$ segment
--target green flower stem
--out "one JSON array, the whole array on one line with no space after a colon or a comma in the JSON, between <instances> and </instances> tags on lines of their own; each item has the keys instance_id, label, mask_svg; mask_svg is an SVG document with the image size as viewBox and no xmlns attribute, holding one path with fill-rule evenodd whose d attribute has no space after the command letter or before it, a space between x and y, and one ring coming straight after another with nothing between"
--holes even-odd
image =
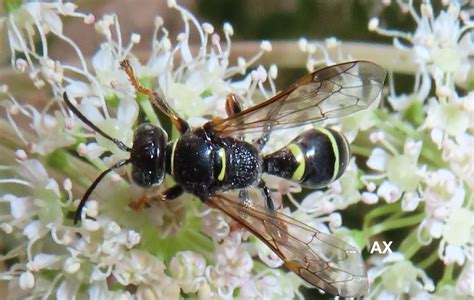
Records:
<instances>
[{"instance_id":1,"label":"green flower stem","mask_svg":"<svg viewBox=\"0 0 474 300\"><path fill-rule=\"evenodd\" d=\"M77 171L85 168L81 166L87 164L79 160L76 156L72 155L63 149L58 149L51 153L44 159L40 158L43 163L57 172L61 173L60 177L68 177L72 182L79 183L82 187L86 187L91 184L92 177L88 178L91 170L85 171ZM91 168L93 167L89 165Z\"/></svg>"},{"instance_id":2,"label":"green flower stem","mask_svg":"<svg viewBox=\"0 0 474 300\"><path fill-rule=\"evenodd\" d=\"M385 222L394 220L398 219L402 217L407 213L405 212L400 210L400 211L394 213L389 216L384 220Z\"/></svg>"},{"instance_id":3,"label":"green flower stem","mask_svg":"<svg viewBox=\"0 0 474 300\"><path fill-rule=\"evenodd\" d=\"M437 168L444 168L448 165L442 160L441 153L432 141L430 137L423 133L415 130L412 126L390 115L388 112L380 110L375 110L375 115L379 118L379 122L377 122L377 127L382 129L393 138L392 142L397 144L396 146L403 149L403 144L406 138L410 137L423 142L423 146L420 155L420 161L423 161Z\"/></svg>"},{"instance_id":4,"label":"green flower stem","mask_svg":"<svg viewBox=\"0 0 474 300\"><path fill-rule=\"evenodd\" d=\"M403 253L406 258L406 259L410 259L421 247L422 245L418 242L417 237L417 231L415 228L402 242L399 248L399 251Z\"/></svg>"},{"instance_id":5,"label":"green flower stem","mask_svg":"<svg viewBox=\"0 0 474 300\"><path fill-rule=\"evenodd\" d=\"M449 265L445 266L445 268L442 279L439 282L439 286L441 286L447 284L449 284L448 285L453 283L453 276L454 268L454 264Z\"/></svg>"},{"instance_id":6,"label":"green flower stem","mask_svg":"<svg viewBox=\"0 0 474 300\"><path fill-rule=\"evenodd\" d=\"M156 256L165 261L170 261L175 256L177 252L188 250L204 255L213 253L214 245L210 239L202 233L190 228L185 228L181 231L178 234L161 239L156 237L156 230L150 227L142 230L142 247L148 251L155 254ZM206 260L210 259L208 256Z\"/></svg>"},{"instance_id":7,"label":"green flower stem","mask_svg":"<svg viewBox=\"0 0 474 300\"><path fill-rule=\"evenodd\" d=\"M418 267L425 270L429 267L434 263L439 260L439 255L437 251L435 250L426 258L418 264Z\"/></svg>"},{"instance_id":8,"label":"green flower stem","mask_svg":"<svg viewBox=\"0 0 474 300\"><path fill-rule=\"evenodd\" d=\"M91 159L88 161L98 169L98 170L103 171L107 169L107 167L101 159L97 158L93 159Z\"/></svg>"},{"instance_id":9,"label":"green flower stem","mask_svg":"<svg viewBox=\"0 0 474 300\"><path fill-rule=\"evenodd\" d=\"M379 125L383 125L387 123L391 125L407 136L415 137L418 133L417 132L412 126L407 124L407 122L403 122L389 114L388 112L380 109L378 109L374 111L375 114L379 119L383 123ZM403 136L399 135L398 135L399 138Z\"/></svg>"},{"instance_id":10,"label":"green flower stem","mask_svg":"<svg viewBox=\"0 0 474 300\"><path fill-rule=\"evenodd\" d=\"M370 157L370 156L372 152L372 148L370 147L365 147L354 144L351 144L351 150L352 154L353 154L366 157Z\"/></svg>"},{"instance_id":11,"label":"green flower stem","mask_svg":"<svg viewBox=\"0 0 474 300\"><path fill-rule=\"evenodd\" d=\"M211 240L205 235L204 234L193 229L188 228L186 231L186 235L187 239L185 243L182 245L186 245L186 249L193 249L198 253L212 253L214 250L214 246Z\"/></svg>"},{"instance_id":12,"label":"green flower stem","mask_svg":"<svg viewBox=\"0 0 474 300\"><path fill-rule=\"evenodd\" d=\"M384 205L385 206L380 206L375 208L367 214L366 215L363 222L363 229L364 233L368 232L369 228L369 226L375 218L400 211L400 206L397 202L392 204ZM368 238L368 235L364 235L367 236Z\"/></svg>"},{"instance_id":13,"label":"green flower stem","mask_svg":"<svg viewBox=\"0 0 474 300\"><path fill-rule=\"evenodd\" d=\"M412 226L420 223L424 219L426 215L424 213L420 213L420 214L404 218L396 219L394 220L384 221L378 224L371 226L365 233L367 237L370 237L382 233L382 232L400 228Z\"/></svg>"}]
</instances>

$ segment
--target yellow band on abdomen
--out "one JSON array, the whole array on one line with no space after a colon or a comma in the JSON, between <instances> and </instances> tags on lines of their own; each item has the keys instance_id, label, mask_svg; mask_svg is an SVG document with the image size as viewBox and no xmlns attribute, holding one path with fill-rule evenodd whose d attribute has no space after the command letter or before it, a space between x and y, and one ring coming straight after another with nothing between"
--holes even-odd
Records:
<instances>
[{"instance_id":1,"label":"yellow band on abdomen","mask_svg":"<svg viewBox=\"0 0 474 300\"><path fill-rule=\"evenodd\" d=\"M287 146L290 151L294 157L298 165L292 176L292 180L296 181L300 181L303 177L305 172L305 159L304 154L301 149L297 144L292 143Z\"/></svg>"},{"instance_id":2,"label":"yellow band on abdomen","mask_svg":"<svg viewBox=\"0 0 474 300\"><path fill-rule=\"evenodd\" d=\"M340 161L339 149L337 143L337 142L334 136L330 131L325 128L319 128L315 129L318 130L322 133L327 136L331 144L334 155L335 160L334 163L334 168L333 172L332 181L336 178L339 171Z\"/></svg>"}]
</instances>

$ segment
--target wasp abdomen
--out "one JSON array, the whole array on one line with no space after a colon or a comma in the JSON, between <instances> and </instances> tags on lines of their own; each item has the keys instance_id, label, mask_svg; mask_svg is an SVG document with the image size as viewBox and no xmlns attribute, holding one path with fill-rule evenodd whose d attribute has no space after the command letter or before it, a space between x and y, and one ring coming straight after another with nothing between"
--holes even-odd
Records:
<instances>
[{"instance_id":1,"label":"wasp abdomen","mask_svg":"<svg viewBox=\"0 0 474 300\"><path fill-rule=\"evenodd\" d=\"M267 173L298 182L304 187L313 188L320 188L327 185L341 176L348 164L350 156L350 148L348 143L344 136L335 130L323 128L316 128L304 132L298 136L289 144L285 147L264 157L263 171Z\"/></svg>"}]
</instances>

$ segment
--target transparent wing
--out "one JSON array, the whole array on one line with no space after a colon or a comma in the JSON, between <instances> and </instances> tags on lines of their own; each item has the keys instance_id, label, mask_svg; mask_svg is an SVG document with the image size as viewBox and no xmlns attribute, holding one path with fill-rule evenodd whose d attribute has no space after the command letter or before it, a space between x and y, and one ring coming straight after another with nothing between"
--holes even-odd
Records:
<instances>
[{"instance_id":1,"label":"transparent wing","mask_svg":"<svg viewBox=\"0 0 474 300\"><path fill-rule=\"evenodd\" d=\"M257 105L249 108L227 119L218 119L211 121L211 127L221 136L238 135L261 132L262 128L280 129L310 123L321 121L325 119L344 116L366 108L377 98L381 91L386 75L386 71L376 64L366 61L353 61L325 67L303 77L288 89Z\"/></svg>"},{"instance_id":2,"label":"transparent wing","mask_svg":"<svg viewBox=\"0 0 474 300\"><path fill-rule=\"evenodd\" d=\"M217 194L208 200L210 205L218 208L243 226L272 249L284 262L287 267L312 285L331 294L346 297L358 297L364 295L368 289L368 283L365 265L362 257L356 248L330 235L321 232L281 213L271 212L265 208L255 205L249 206L242 204L237 196L227 194Z\"/></svg>"}]
</instances>

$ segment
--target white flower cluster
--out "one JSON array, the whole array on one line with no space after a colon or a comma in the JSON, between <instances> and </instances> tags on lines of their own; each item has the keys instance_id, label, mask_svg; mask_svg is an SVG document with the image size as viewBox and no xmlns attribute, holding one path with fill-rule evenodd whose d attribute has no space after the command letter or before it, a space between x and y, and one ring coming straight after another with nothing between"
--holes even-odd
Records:
<instances>
[{"instance_id":1,"label":"white flower cluster","mask_svg":"<svg viewBox=\"0 0 474 300\"><path fill-rule=\"evenodd\" d=\"M188 11L173 1L167 3L182 16L184 31L173 39L159 17L155 18L152 46L148 61L142 64L132 52L133 45L140 43L140 34L131 34L129 45L123 45L120 23L116 15L106 15L98 21L93 15L77 12L74 4L61 2L26 2L7 0L7 15L0 20L6 26L11 54L11 65L31 79L37 88L48 87L52 94L50 100L40 108L20 101L3 85L1 90L2 104L6 112L6 121L0 124L16 135L16 161L2 165L0 183L8 187L0 202L7 205L0 208L0 227L13 245L0 259L12 267L0 274L0 279L9 281L8 297L14 299L26 297L45 298L54 295L59 299L86 297L93 299L176 299L180 297L231 298L237 294L244 298L279 297L289 298L302 297L298 289L303 282L296 275L273 269L281 266L281 261L261 243L248 239L248 234L232 230L228 220L220 213L209 209L201 211L200 204L190 196L167 203L152 203L151 207L137 212L126 206L144 192L112 173L112 183L105 179L84 207L81 226L74 225L71 217L83 193L98 171L71 154L71 150L101 171L128 155L81 122L67 110L61 96L65 90L75 105L88 119L113 137L130 146L140 110L149 122L160 126L160 121L149 101L136 95L124 72L119 69L119 62L128 58L142 84L154 86L168 104L194 126L207 120L203 116L225 116L225 96L234 92L248 107L256 99L268 98L277 92L273 81L277 75L277 67L273 65L268 70L261 66L248 70L264 53L271 50L271 44L263 40L260 52L248 59L238 57L237 66L229 63L233 31L231 24L223 25L222 38L209 23L201 23ZM82 18L87 26L94 25L97 33L104 38L99 49L89 62L75 42L63 33L62 18ZM78 65L67 64L50 56L48 40L54 40L71 49L77 58ZM190 45L190 35L196 35L200 41L196 49ZM258 256L267 258L268 266L256 262ZM54 178L66 178L61 188Z\"/></svg>"},{"instance_id":2,"label":"white flower cluster","mask_svg":"<svg viewBox=\"0 0 474 300\"><path fill-rule=\"evenodd\" d=\"M409 55L418 66L414 92L409 95L396 95L393 79L390 83L389 103L393 109L392 113L378 112L377 118L386 122L377 122L369 136L370 142L375 145L367 161L367 166L377 172L361 176L367 190L362 195L363 202L374 205L382 198L387 204L400 202L400 209L394 209L392 213L398 211L402 216L396 221L377 224L388 227L379 231L412 226L417 227L400 245L403 254L398 253L396 258L376 262L377 266L372 271L372 280L377 283L372 286L371 297L396 299L401 293L413 297L425 297L435 290L435 286L422 269L442 260L445 270L437 275L453 281L454 285L444 283L436 286L435 294L441 297L449 290L459 296L474 296L474 286L472 269L474 240L473 183L474 176L473 143L474 126L472 92L460 92L468 87L471 79L467 76L472 69L471 57L474 52L474 37L471 32L473 25L469 8L463 10L459 1L442 1L443 8L437 15L430 1L423 1L418 8L412 1L400 1L384 1L385 5L398 5L403 12L411 15L417 26L413 33L409 33L381 28L379 18L372 19L368 29L394 38L394 45ZM420 261L417 269L410 260L415 253L425 252L425 260ZM425 246L436 245L437 251L431 252ZM453 277L453 270L461 271L463 276Z\"/></svg>"},{"instance_id":3,"label":"white flower cluster","mask_svg":"<svg viewBox=\"0 0 474 300\"><path fill-rule=\"evenodd\" d=\"M296 274L278 269L283 263L267 246L240 230L220 212L207 208L189 195L170 202L150 203L151 208L135 211L127 205L145 193L121 178L129 175L119 170L101 183L85 207L81 226L75 226L71 217L84 191L97 174L129 155L108 140L97 134L68 111L61 99L65 90L79 110L95 124L113 137L130 146L137 121L143 118L160 127L160 120L149 100L136 93L118 64L125 58L129 59L141 84L151 87L177 112L193 126L201 125L210 116L225 116L225 98L230 93L236 94L245 108L276 93L277 66L251 68L264 53L272 50L272 44L263 40L259 52L249 59L239 57L236 65L229 64L234 28L227 23L218 31L210 23L201 23L187 10L172 0L167 5L181 15L184 30L175 37L167 30L161 17L156 17L148 60L144 64L131 51L142 40L138 33L131 34L128 44L124 45L118 16L109 14L96 21L94 15L79 13L73 3L6 0L7 15L0 20L6 28L12 67L28 76L37 88L48 87L52 97L40 107L19 101L5 85L0 86L1 104L6 113L0 129L13 135L0 148L0 152L14 158L0 166L0 228L8 250L0 258L8 267L0 276L9 283L8 298L40 297L110 299L176 299L183 297L230 299L304 298L298 288L304 283ZM383 5L397 5L414 19L417 28L411 33L382 28L377 17L370 21L369 30L394 38L394 45L409 55L418 66L413 93L397 95L395 78L390 81L389 108L367 110L327 124L341 130L353 145L352 150L355 155L343 176L326 189L312 192L299 202L293 196L302 190L299 185L271 177L265 178L279 207L283 207L282 197L286 195L297 209L292 212L286 207L283 212L326 233L333 233L361 247L370 247L370 242L393 230L404 230L397 237L397 251L387 256L372 255L368 261L371 288L368 297L376 299L474 297L474 150L474 92L468 92L474 50L472 10L465 9L456 1L442 1L443 9L437 14L429 1L423 1L418 8L411 0L383 1ZM64 18L81 18L87 26L93 26L103 40L90 62L82 53L80 48L62 31ZM300 39L298 48L308 55L307 69L313 71L316 67L346 60L341 51L332 59L326 49L340 50L340 42L331 37L322 43ZM284 132L274 132L264 151L275 151L311 125ZM76 56L77 65L68 64L51 57L49 40L64 44ZM360 208L361 230L342 227L343 216L356 202ZM190 45L191 37L197 37L197 46ZM166 179L160 189L172 184ZM170 131L170 140L177 137Z\"/></svg>"}]
</instances>

